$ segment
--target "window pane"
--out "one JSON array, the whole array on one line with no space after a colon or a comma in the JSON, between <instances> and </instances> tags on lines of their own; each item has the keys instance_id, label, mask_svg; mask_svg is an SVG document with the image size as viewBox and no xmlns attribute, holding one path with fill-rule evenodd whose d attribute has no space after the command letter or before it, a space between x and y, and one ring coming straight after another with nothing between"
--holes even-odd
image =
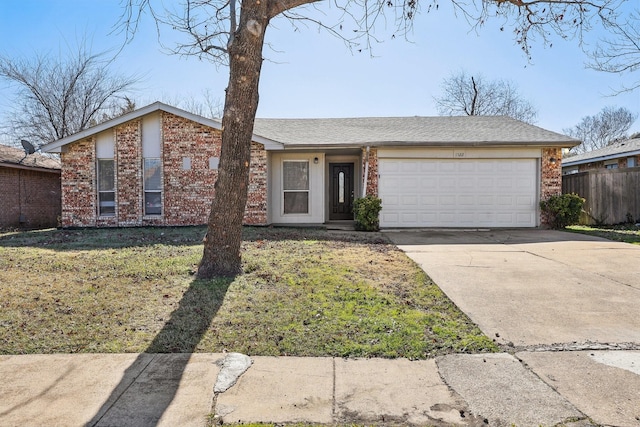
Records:
<instances>
[{"instance_id":1,"label":"window pane","mask_svg":"<svg viewBox=\"0 0 640 427\"><path fill-rule=\"evenodd\" d=\"M160 159L144 159L144 187L146 191L155 190L161 190L161 166Z\"/></svg>"},{"instance_id":2,"label":"window pane","mask_svg":"<svg viewBox=\"0 0 640 427\"><path fill-rule=\"evenodd\" d=\"M145 215L161 215L162 211L161 200L161 192L145 192Z\"/></svg>"},{"instance_id":3,"label":"window pane","mask_svg":"<svg viewBox=\"0 0 640 427\"><path fill-rule=\"evenodd\" d=\"M338 176L339 180L339 203L344 203L344 199L345 199L344 195L345 191L344 184L344 178L345 174L341 171Z\"/></svg>"},{"instance_id":4,"label":"window pane","mask_svg":"<svg viewBox=\"0 0 640 427\"><path fill-rule=\"evenodd\" d=\"M309 163L306 161L285 161L283 164L283 190L309 190Z\"/></svg>"},{"instance_id":5,"label":"window pane","mask_svg":"<svg viewBox=\"0 0 640 427\"><path fill-rule=\"evenodd\" d=\"M103 160L98 160L98 191L115 191L114 184L115 180L114 165L114 159Z\"/></svg>"},{"instance_id":6,"label":"window pane","mask_svg":"<svg viewBox=\"0 0 640 427\"><path fill-rule=\"evenodd\" d=\"M308 192L284 192L284 214L304 214L308 213Z\"/></svg>"},{"instance_id":7,"label":"window pane","mask_svg":"<svg viewBox=\"0 0 640 427\"><path fill-rule=\"evenodd\" d=\"M98 197L99 207L99 215L103 216L106 215L115 215L115 192L100 192Z\"/></svg>"},{"instance_id":8,"label":"window pane","mask_svg":"<svg viewBox=\"0 0 640 427\"><path fill-rule=\"evenodd\" d=\"M627 166L630 167L635 167L636 165L636 158L634 157L629 157L627 160Z\"/></svg>"}]
</instances>

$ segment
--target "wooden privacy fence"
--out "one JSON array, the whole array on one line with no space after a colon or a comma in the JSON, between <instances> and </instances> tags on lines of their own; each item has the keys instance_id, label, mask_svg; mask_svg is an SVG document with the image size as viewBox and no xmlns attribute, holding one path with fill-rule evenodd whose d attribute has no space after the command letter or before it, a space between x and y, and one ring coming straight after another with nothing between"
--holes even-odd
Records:
<instances>
[{"instance_id":1,"label":"wooden privacy fence","mask_svg":"<svg viewBox=\"0 0 640 427\"><path fill-rule=\"evenodd\" d=\"M582 172L562 176L562 193L575 193L586 199L584 209L585 213L581 218L581 224L615 224L631 222L640 222L640 167L607 170L601 169Z\"/></svg>"}]
</instances>

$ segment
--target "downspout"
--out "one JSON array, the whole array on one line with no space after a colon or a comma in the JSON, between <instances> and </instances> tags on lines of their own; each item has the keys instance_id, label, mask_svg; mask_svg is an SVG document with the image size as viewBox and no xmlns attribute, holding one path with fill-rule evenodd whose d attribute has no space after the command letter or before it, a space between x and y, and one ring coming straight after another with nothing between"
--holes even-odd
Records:
<instances>
[{"instance_id":1,"label":"downspout","mask_svg":"<svg viewBox=\"0 0 640 427\"><path fill-rule=\"evenodd\" d=\"M362 197L366 197L368 180L369 160L370 146L366 146L365 166L362 193Z\"/></svg>"}]
</instances>

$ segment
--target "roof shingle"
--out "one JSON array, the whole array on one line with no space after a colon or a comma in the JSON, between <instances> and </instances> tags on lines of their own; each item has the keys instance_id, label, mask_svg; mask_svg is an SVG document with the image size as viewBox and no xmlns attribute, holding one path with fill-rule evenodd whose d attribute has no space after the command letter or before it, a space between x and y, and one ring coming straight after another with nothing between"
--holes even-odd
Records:
<instances>
[{"instance_id":1,"label":"roof shingle","mask_svg":"<svg viewBox=\"0 0 640 427\"><path fill-rule=\"evenodd\" d=\"M594 161L605 160L608 158L612 158L625 157L625 154L630 154L634 152L640 152L640 138L636 138L623 141L620 141L602 148L588 152L576 155L563 159L563 166L568 166L591 162Z\"/></svg>"},{"instance_id":2,"label":"roof shingle","mask_svg":"<svg viewBox=\"0 0 640 427\"><path fill-rule=\"evenodd\" d=\"M61 165L58 160L44 156L38 153L31 154L25 157L25 152L21 149L4 145L0 145L0 165L17 166L32 168L59 170L61 169Z\"/></svg>"},{"instance_id":3,"label":"roof shingle","mask_svg":"<svg viewBox=\"0 0 640 427\"><path fill-rule=\"evenodd\" d=\"M256 119L254 133L261 136L287 145L308 146L359 144L376 145L424 144L433 145L454 145L489 144L504 145L509 144L520 145L536 143L547 145L558 145L569 147L577 145L580 141L561 134L550 131L504 116L419 117L388 117L313 119Z\"/></svg>"}]
</instances>

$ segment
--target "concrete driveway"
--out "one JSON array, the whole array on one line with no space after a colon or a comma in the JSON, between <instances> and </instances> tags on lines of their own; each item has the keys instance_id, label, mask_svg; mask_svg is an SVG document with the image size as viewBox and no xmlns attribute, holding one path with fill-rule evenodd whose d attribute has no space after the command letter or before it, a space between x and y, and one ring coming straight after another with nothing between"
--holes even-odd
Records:
<instances>
[{"instance_id":1,"label":"concrete driveway","mask_svg":"<svg viewBox=\"0 0 640 427\"><path fill-rule=\"evenodd\" d=\"M567 232L529 229L478 231L420 230L386 231L386 235L424 270L457 305L489 336L499 343L525 347L556 344L571 346L586 343L619 344L630 343L640 344L640 246L615 242Z\"/></svg>"}]
</instances>

